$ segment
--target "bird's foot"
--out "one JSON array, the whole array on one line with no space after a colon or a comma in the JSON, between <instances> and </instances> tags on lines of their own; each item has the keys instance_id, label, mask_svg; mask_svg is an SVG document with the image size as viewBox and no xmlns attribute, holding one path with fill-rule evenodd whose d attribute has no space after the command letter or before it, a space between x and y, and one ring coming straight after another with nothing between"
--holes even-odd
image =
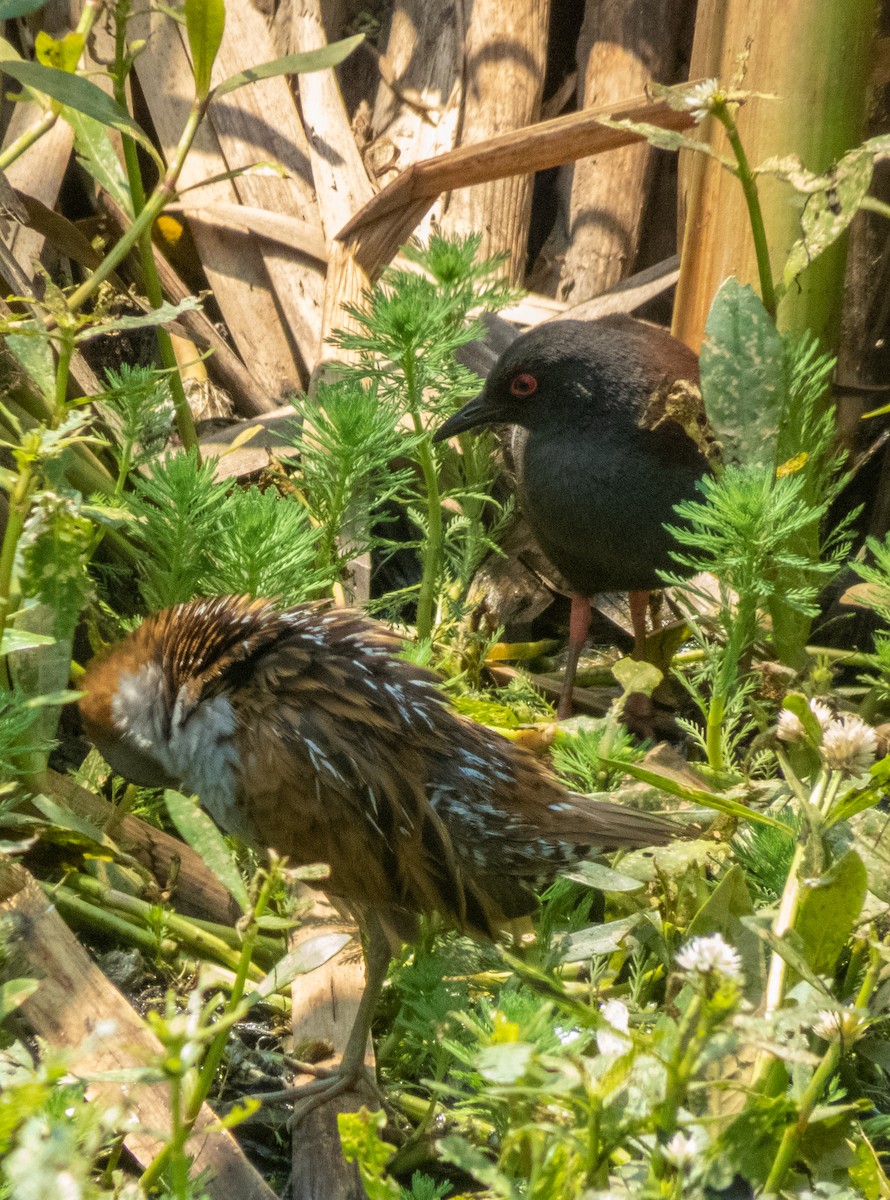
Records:
<instances>
[{"instance_id":1,"label":"bird's foot","mask_svg":"<svg viewBox=\"0 0 890 1200\"><path fill-rule=\"evenodd\" d=\"M307 1084L291 1089L285 1093L278 1093L276 1098L286 1099L294 1103L291 1115L291 1124L295 1127L316 1109L348 1091L360 1091L369 1093L383 1106L383 1098L378 1085L363 1063L351 1064L341 1063L339 1067Z\"/></svg>"}]
</instances>

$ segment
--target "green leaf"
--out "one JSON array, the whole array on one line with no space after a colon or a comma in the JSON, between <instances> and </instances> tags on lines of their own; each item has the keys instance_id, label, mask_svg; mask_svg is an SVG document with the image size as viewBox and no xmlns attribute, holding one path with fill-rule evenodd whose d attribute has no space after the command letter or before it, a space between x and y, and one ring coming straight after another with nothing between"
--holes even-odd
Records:
<instances>
[{"instance_id":1,"label":"green leaf","mask_svg":"<svg viewBox=\"0 0 890 1200\"><path fill-rule=\"evenodd\" d=\"M34 63L7 59L0 62L0 69L18 82L91 117L103 124L130 136L145 148L163 172L164 165L150 139L122 107L93 83L82 77Z\"/></svg>"},{"instance_id":2,"label":"green leaf","mask_svg":"<svg viewBox=\"0 0 890 1200\"><path fill-rule=\"evenodd\" d=\"M80 164L111 197L128 216L134 217L131 193L125 174L107 132L107 126L82 112L65 105L61 114L71 127L74 134L74 147Z\"/></svg>"},{"instance_id":3,"label":"green leaf","mask_svg":"<svg viewBox=\"0 0 890 1200\"><path fill-rule=\"evenodd\" d=\"M771 930L772 920L768 915L756 913L741 918L743 924L752 931L786 962L795 973L826 997L831 997L831 992L824 982L810 967L804 954L801 938L794 929L779 937Z\"/></svg>"},{"instance_id":4,"label":"green leaf","mask_svg":"<svg viewBox=\"0 0 890 1200\"><path fill-rule=\"evenodd\" d=\"M781 410L786 390L784 348L774 323L751 287L730 278L723 283L714 299L707 320L700 362L702 395L708 416L724 449L724 461L750 465L773 464Z\"/></svg>"},{"instance_id":5,"label":"green leaf","mask_svg":"<svg viewBox=\"0 0 890 1200\"><path fill-rule=\"evenodd\" d=\"M452 1134L438 1140L436 1145L441 1157L469 1174L490 1191L492 1195L503 1200L519 1200L520 1193L494 1163L479 1149L462 1136Z\"/></svg>"},{"instance_id":6,"label":"green leaf","mask_svg":"<svg viewBox=\"0 0 890 1200\"><path fill-rule=\"evenodd\" d=\"M623 874L597 862L590 861L581 863L571 871L561 872L565 877L582 884L602 891L617 892L628 892L638 890L644 886L643 882L630 876Z\"/></svg>"},{"instance_id":7,"label":"green leaf","mask_svg":"<svg viewBox=\"0 0 890 1200\"><path fill-rule=\"evenodd\" d=\"M783 273L783 280L786 288L822 253L843 234L858 211L871 183L874 166L874 158L866 143L845 155L828 174L821 189L807 196L801 217L801 238L791 247Z\"/></svg>"},{"instance_id":8,"label":"green leaf","mask_svg":"<svg viewBox=\"0 0 890 1200\"><path fill-rule=\"evenodd\" d=\"M32 979L15 979L0 984L0 1024L36 991L39 986L39 981Z\"/></svg>"},{"instance_id":9,"label":"green leaf","mask_svg":"<svg viewBox=\"0 0 890 1200\"><path fill-rule=\"evenodd\" d=\"M534 1055L534 1046L524 1042L508 1042L485 1047L478 1057L477 1066L480 1073L487 1081L497 1084L508 1085L517 1083L525 1074Z\"/></svg>"},{"instance_id":10,"label":"green leaf","mask_svg":"<svg viewBox=\"0 0 890 1200\"><path fill-rule=\"evenodd\" d=\"M96 337L123 330L130 330L167 324L175 320L181 313L200 309L201 303L197 297L188 296L175 305L166 302L157 308L138 316L122 316L85 327L78 334L76 338L78 344Z\"/></svg>"},{"instance_id":11,"label":"green leaf","mask_svg":"<svg viewBox=\"0 0 890 1200\"><path fill-rule=\"evenodd\" d=\"M55 361L50 338L45 327L41 322L28 332L7 334L5 340L11 352L19 362L38 391L45 396L52 396L55 383Z\"/></svg>"},{"instance_id":12,"label":"green leaf","mask_svg":"<svg viewBox=\"0 0 890 1200\"><path fill-rule=\"evenodd\" d=\"M0 657L5 656L19 650L26 650L37 646L52 644L57 639L39 633L7 627L3 633L2 641L0 641Z\"/></svg>"},{"instance_id":13,"label":"green leaf","mask_svg":"<svg viewBox=\"0 0 890 1200\"><path fill-rule=\"evenodd\" d=\"M173 790L166 790L165 801L169 813L180 834L199 855L205 864L232 895L243 912L247 912L250 902L246 887L231 853L219 831L208 816L200 809L194 801Z\"/></svg>"},{"instance_id":14,"label":"green leaf","mask_svg":"<svg viewBox=\"0 0 890 1200\"><path fill-rule=\"evenodd\" d=\"M115 849L115 843L104 831L68 808L57 803L48 796L41 794L32 797L32 803L52 824L56 830L63 830L73 834L87 842L107 850Z\"/></svg>"},{"instance_id":15,"label":"green leaf","mask_svg":"<svg viewBox=\"0 0 890 1200\"><path fill-rule=\"evenodd\" d=\"M566 941L566 947L562 953L562 961L567 962L583 961L592 957L612 953L625 945L634 928L644 919L644 914L639 912L614 921L587 927L570 934Z\"/></svg>"},{"instance_id":16,"label":"green leaf","mask_svg":"<svg viewBox=\"0 0 890 1200\"><path fill-rule=\"evenodd\" d=\"M308 939L292 952L287 955L278 962L247 998L247 1004L252 1004L280 990L297 977L315 970L336 955L351 939L351 934L336 933L316 936Z\"/></svg>"},{"instance_id":17,"label":"green leaf","mask_svg":"<svg viewBox=\"0 0 890 1200\"><path fill-rule=\"evenodd\" d=\"M784 698L782 707L792 712L800 721L807 736L814 745L819 746L822 740L822 728L817 718L810 707L807 697L801 693L788 693Z\"/></svg>"},{"instance_id":18,"label":"green leaf","mask_svg":"<svg viewBox=\"0 0 890 1200\"><path fill-rule=\"evenodd\" d=\"M600 764L619 773L625 773L640 781L654 786L671 795L738 818L772 826L793 837L787 826L766 814L754 810L726 795L706 791L679 781L672 777L639 765L600 756Z\"/></svg>"},{"instance_id":19,"label":"green leaf","mask_svg":"<svg viewBox=\"0 0 890 1200\"><path fill-rule=\"evenodd\" d=\"M616 661L612 668L612 673L622 689L624 695L635 693L642 693L650 697L662 681L664 677L662 671L650 663L625 657Z\"/></svg>"},{"instance_id":20,"label":"green leaf","mask_svg":"<svg viewBox=\"0 0 890 1200\"><path fill-rule=\"evenodd\" d=\"M212 92L212 98L216 99L252 82L285 74L299 74L326 69L336 66L346 58L364 38L363 33L340 41L317 50L292 54L241 72L220 83Z\"/></svg>"},{"instance_id":21,"label":"green leaf","mask_svg":"<svg viewBox=\"0 0 890 1200\"><path fill-rule=\"evenodd\" d=\"M742 958L746 997L754 1003L759 999L764 979L764 956L761 940L744 923L743 918L753 914L754 908L747 886L744 871L737 863L730 867L714 891L690 923L685 933L684 938L720 933L738 950Z\"/></svg>"},{"instance_id":22,"label":"green leaf","mask_svg":"<svg viewBox=\"0 0 890 1200\"><path fill-rule=\"evenodd\" d=\"M735 172L736 166L734 161L720 154L708 143L676 131L665 129L647 122L637 122L626 119L617 120L609 118L600 118L598 123L611 128L628 130L639 134L653 147L674 152L686 150L707 155L715 159L728 169Z\"/></svg>"},{"instance_id":23,"label":"green leaf","mask_svg":"<svg viewBox=\"0 0 890 1200\"><path fill-rule=\"evenodd\" d=\"M202 100L209 94L212 69L221 43L225 22L225 8L223 0L185 0L185 19L188 38L192 56L196 93Z\"/></svg>"},{"instance_id":24,"label":"green leaf","mask_svg":"<svg viewBox=\"0 0 890 1200\"><path fill-rule=\"evenodd\" d=\"M801 939L805 958L816 975L832 974L839 956L858 921L865 898L867 887L867 875L862 860L855 850L849 850L820 878L802 880L799 912L795 927Z\"/></svg>"}]
</instances>

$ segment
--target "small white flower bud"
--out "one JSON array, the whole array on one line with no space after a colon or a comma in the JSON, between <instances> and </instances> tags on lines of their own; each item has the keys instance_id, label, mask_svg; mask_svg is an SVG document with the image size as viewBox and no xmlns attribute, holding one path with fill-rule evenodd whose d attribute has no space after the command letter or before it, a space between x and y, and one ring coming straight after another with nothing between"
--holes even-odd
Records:
<instances>
[{"instance_id":1,"label":"small white flower bud","mask_svg":"<svg viewBox=\"0 0 890 1200\"><path fill-rule=\"evenodd\" d=\"M704 975L719 974L729 980L740 982L743 977L739 953L718 933L713 935L693 938L677 953L675 961L678 968L690 974Z\"/></svg>"},{"instance_id":2,"label":"small white flower bud","mask_svg":"<svg viewBox=\"0 0 890 1200\"><path fill-rule=\"evenodd\" d=\"M877 750L877 739L874 729L855 715L845 715L831 721L823 733L822 750L823 760L830 769L852 774L858 774L868 769L874 761Z\"/></svg>"}]
</instances>

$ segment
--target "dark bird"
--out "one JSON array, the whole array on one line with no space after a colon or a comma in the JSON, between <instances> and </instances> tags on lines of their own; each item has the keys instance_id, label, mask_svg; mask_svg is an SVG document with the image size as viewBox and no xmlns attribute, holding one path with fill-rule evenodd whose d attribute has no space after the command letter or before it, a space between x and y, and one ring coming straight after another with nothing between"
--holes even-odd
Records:
<instances>
[{"instance_id":1,"label":"dark bird","mask_svg":"<svg viewBox=\"0 0 890 1200\"><path fill-rule=\"evenodd\" d=\"M484 425L511 424L528 432L514 441L519 504L542 548L572 587L569 654L558 712L560 717L571 715L574 672L591 623L590 597L599 592L629 591L637 655L642 655L649 592L660 586L659 572L671 568L674 541L664 525L672 519L674 505L693 496L714 447L698 388L698 361L695 354L665 330L626 316L612 316L593 321L560 321L543 324L516 339L496 362L481 393L446 421L433 436L436 442Z\"/></svg>"},{"instance_id":2,"label":"dark bird","mask_svg":"<svg viewBox=\"0 0 890 1200\"><path fill-rule=\"evenodd\" d=\"M348 903L366 931L368 975L365 997L336 1080L308 1085L332 1095L350 1085L361 1069L371 1015L386 973L393 937L412 938L418 913L439 913L457 929L494 940L505 922L535 911L535 887L596 850L664 844L677 830L664 818L570 793L527 751L452 711L428 672L396 657L401 644L393 634L355 613L308 605L282 610L267 601L221 596L173 607L151 618L87 669L80 706L85 731L116 772L143 786L178 786L197 795L217 824L259 848L272 848L297 865L321 862L331 867L322 889Z\"/></svg>"}]
</instances>

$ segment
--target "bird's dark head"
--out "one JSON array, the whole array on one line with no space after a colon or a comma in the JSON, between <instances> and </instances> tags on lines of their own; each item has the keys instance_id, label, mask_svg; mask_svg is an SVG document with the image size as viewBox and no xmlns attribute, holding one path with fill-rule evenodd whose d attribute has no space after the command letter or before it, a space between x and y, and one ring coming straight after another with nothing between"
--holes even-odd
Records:
<instances>
[{"instance_id":1,"label":"bird's dark head","mask_svg":"<svg viewBox=\"0 0 890 1200\"><path fill-rule=\"evenodd\" d=\"M591 321L557 321L538 326L516 339L498 359L481 393L446 421L433 436L437 442L468 430L492 424L514 424L530 430L557 425L567 429L620 418L634 420L657 388L681 378L698 383L698 364L695 354L663 329L625 316L613 316Z\"/></svg>"}]
</instances>

